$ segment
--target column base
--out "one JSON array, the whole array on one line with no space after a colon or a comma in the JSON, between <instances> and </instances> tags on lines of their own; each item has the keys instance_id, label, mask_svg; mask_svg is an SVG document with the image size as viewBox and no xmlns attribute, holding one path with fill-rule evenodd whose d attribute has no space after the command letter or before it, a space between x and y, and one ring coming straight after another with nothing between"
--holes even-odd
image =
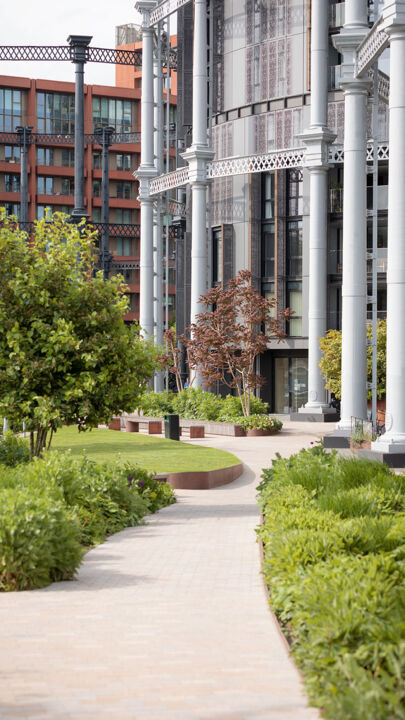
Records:
<instances>
[{"instance_id":1,"label":"column base","mask_svg":"<svg viewBox=\"0 0 405 720\"><path fill-rule=\"evenodd\" d=\"M336 422L339 420L339 416L336 410L327 406L320 405L311 407L307 405L299 408L298 412L290 414L290 420L301 422L319 422L323 423Z\"/></svg>"},{"instance_id":2,"label":"column base","mask_svg":"<svg viewBox=\"0 0 405 720\"><path fill-rule=\"evenodd\" d=\"M393 468L405 468L405 447L403 446L403 450L401 451L396 450L392 452L386 452L381 450L367 449L358 449L358 458L383 463ZM374 447L379 444L376 442L371 445Z\"/></svg>"},{"instance_id":3,"label":"column base","mask_svg":"<svg viewBox=\"0 0 405 720\"><path fill-rule=\"evenodd\" d=\"M351 438L350 433L347 429L341 429L337 428L330 434L324 437L323 441L324 443L324 447L328 449L344 449L342 448L350 449L350 442Z\"/></svg>"},{"instance_id":4,"label":"column base","mask_svg":"<svg viewBox=\"0 0 405 720\"><path fill-rule=\"evenodd\" d=\"M372 443L371 450L377 453L380 453L392 455L396 455L401 454L405 456L405 436L402 434L396 437L394 436L390 436L389 433L385 433Z\"/></svg>"}]
</instances>

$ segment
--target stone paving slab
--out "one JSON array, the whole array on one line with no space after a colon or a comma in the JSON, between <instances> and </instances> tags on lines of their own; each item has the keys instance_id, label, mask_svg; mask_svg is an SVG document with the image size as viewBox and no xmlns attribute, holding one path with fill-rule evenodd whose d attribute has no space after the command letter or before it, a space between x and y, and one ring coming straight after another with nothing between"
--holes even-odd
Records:
<instances>
[{"instance_id":1,"label":"stone paving slab","mask_svg":"<svg viewBox=\"0 0 405 720\"><path fill-rule=\"evenodd\" d=\"M0 720L19 718L33 720L314 720L320 716L316 709L308 708L298 672L268 606L260 574L259 553L254 531L259 519L255 489L262 466L268 466L276 451L286 456L315 440L325 429L312 423L289 423L282 435L265 438L208 437L197 442L232 451L245 462L245 473L231 485L205 491L177 491L178 503L147 519L147 525L124 530L87 554L75 581L58 583L41 590L0 595L1 638L0 655Z\"/></svg>"}]
</instances>

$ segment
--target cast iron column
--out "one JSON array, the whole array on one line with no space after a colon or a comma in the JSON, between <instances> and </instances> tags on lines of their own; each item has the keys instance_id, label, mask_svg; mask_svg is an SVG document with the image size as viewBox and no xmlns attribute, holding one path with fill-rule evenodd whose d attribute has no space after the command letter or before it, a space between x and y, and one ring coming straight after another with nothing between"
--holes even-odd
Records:
<instances>
[{"instance_id":1,"label":"cast iron column","mask_svg":"<svg viewBox=\"0 0 405 720\"><path fill-rule=\"evenodd\" d=\"M107 127L96 127L94 133L96 138L102 149L102 198L101 221L102 225L101 236L101 241L99 257L99 263L100 267L103 271L104 279L108 279L112 256L109 250L109 157L108 150L113 141L113 134L116 132L114 127L109 126Z\"/></svg>"},{"instance_id":2,"label":"cast iron column","mask_svg":"<svg viewBox=\"0 0 405 720\"><path fill-rule=\"evenodd\" d=\"M73 221L78 222L88 218L85 208L84 197L84 65L87 61L88 53L88 46L92 38L92 36L70 35L67 40L71 47L71 59L75 64L75 138L74 157L75 169L74 192L74 208L71 215Z\"/></svg>"},{"instance_id":3,"label":"cast iron column","mask_svg":"<svg viewBox=\"0 0 405 720\"><path fill-rule=\"evenodd\" d=\"M157 345L163 346L163 281L162 264L163 260L162 233L162 196L158 194L154 207L153 247L154 253L154 336ZM160 175L163 171L163 80L162 57L162 23L160 22L157 28L157 40L154 58L154 149L156 174ZM164 371L156 371L154 377L154 392L162 392L164 388Z\"/></svg>"},{"instance_id":4,"label":"cast iron column","mask_svg":"<svg viewBox=\"0 0 405 720\"><path fill-rule=\"evenodd\" d=\"M386 367L386 402L385 433L373 445L371 449L386 453L405 453L405 326L404 319L405 297L405 204L404 199L405 175L405 1L390 3L383 11L383 27L390 37L390 88L389 111L389 177L388 200L388 257L387 280L387 344ZM404 462L402 458L398 463L402 468Z\"/></svg>"},{"instance_id":5,"label":"cast iron column","mask_svg":"<svg viewBox=\"0 0 405 720\"><path fill-rule=\"evenodd\" d=\"M328 87L328 33L329 5L323 0L312 0L311 63L311 125L302 138L306 147L305 164L310 174L310 221L309 244L309 294L308 317L308 402L294 415L294 419L303 420L332 420L336 418L336 410L329 408L327 401L324 380L319 367L321 356L319 339L325 335L327 326L327 243L329 146L336 137L327 129Z\"/></svg>"},{"instance_id":6,"label":"cast iron column","mask_svg":"<svg viewBox=\"0 0 405 720\"><path fill-rule=\"evenodd\" d=\"M21 152L21 163L20 186L20 223L28 224L28 147L32 140L31 135L33 128L30 126L27 127L19 126L15 128L19 137Z\"/></svg>"},{"instance_id":7,"label":"cast iron column","mask_svg":"<svg viewBox=\"0 0 405 720\"><path fill-rule=\"evenodd\" d=\"M367 222L366 201L367 96L370 84L368 80L355 78L355 61L356 49L368 32L368 0L347 0L345 7L346 16L344 28L334 39L335 46L343 55L341 87L345 98L343 223L342 327L342 364L341 419L337 429L345 436L351 436L352 417L367 419L367 351L366 320L367 288L366 233Z\"/></svg>"},{"instance_id":8,"label":"cast iron column","mask_svg":"<svg viewBox=\"0 0 405 720\"><path fill-rule=\"evenodd\" d=\"M153 202L150 193L150 181L156 174L156 169L154 164L153 127L154 102L153 97L153 28L149 27L150 13L156 5L156 0L140 0L136 4L136 9L143 14L142 27L142 85L141 108L141 164L135 174L139 181L140 225L140 322L142 336L151 340L154 335L153 290Z\"/></svg>"},{"instance_id":9,"label":"cast iron column","mask_svg":"<svg viewBox=\"0 0 405 720\"><path fill-rule=\"evenodd\" d=\"M206 201L207 181L207 162L213 159L214 153L208 144L207 133L207 110L208 106L207 87L207 13L206 0L194 0L194 7L193 81L193 125L192 146L182 155L189 165L189 174L192 196L192 239L191 262L191 323L196 323L197 315L203 311L203 307L200 302L200 297L206 293L207 287L207 252L206 213L207 205ZM202 385L202 380L198 372L195 379L195 385Z\"/></svg>"}]
</instances>

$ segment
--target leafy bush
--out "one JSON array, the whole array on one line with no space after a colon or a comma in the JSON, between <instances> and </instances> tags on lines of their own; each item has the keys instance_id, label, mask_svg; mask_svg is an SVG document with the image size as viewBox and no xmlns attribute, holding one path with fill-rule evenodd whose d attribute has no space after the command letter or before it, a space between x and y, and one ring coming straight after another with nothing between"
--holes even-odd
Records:
<instances>
[{"instance_id":1,"label":"leafy bush","mask_svg":"<svg viewBox=\"0 0 405 720\"><path fill-rule=\"evenodd\" d=\"M106 536L141 522L143 516L175 501L173 490L169 485L155 481L145 470L126 464L114 463L97 464L85 457L74 458L69 454L50 452L26 465L19 465L13 468L0 467L0 590L14 590L43 586L53 581L72 577L79 564L82 552L80 544L90 546L103 541Z\"/></svg>"},{"instance_id":2,"label":"leafy bush","mask_svg":"<svg viewBox=\"0 0 405 720\"><path fill-rule=\"evenodd\" d=\"M263 471L259 500L265 520L258 532L264 544L264 573L270 589L272 606L288 630L296 659L303 671L310 697L315 705L323 708L325 716L334 720L405 720L405 626L403 619L405 612L405 476L394 475L386 466L365 461L345 460L316 447L309 451L304 450L288 459L277 458L272 467Z\"/></svg>"},{"instance_id":3,"label":"leafy bush","mask_svg":"<svg viewBox=\"0 0 405 720\"><path fill-rule=\"evenodd\" d=\"M137 410L142 411L145 416L154 417L162 417L167 414L170 414L174 412L174 406L175 394L170 391L166 392L156 392L150 391L144 393L141 397L139 404L138 402Z\"/></svg>"},{"instance_id":4,"label":"leafy bush","mask_svg":"<svg viewBox=\"0 0 405 720\"><path fill-rule=\"evenodd\" d=\"M276 432L280 431L283 425L281 421L276 418L267 415L253 414L245 417L241 417L235 421L242 426L244 430L257 429L265 430L269 431Z\"/></svg>"},{"instance_id":5,"label":"leafy bush","mask_svg":"<svg viewBox=\"0 0 405 720\"><path fill-rule=\"evenodd\" d=\"M22 590L44 586L54 581L64 580L72 578L80 563L83 551L79 541L79 526L73 515L62 501L58 501L50 494L34 494L30 488L18 487L12 488L0 489L0 590Z\"/></svg>"},{"instance_id":6,"label":"leafy bush","mask_svg":"<svg viewBox=\"0 0 405 720\"><path fill-rule=\"evenodd\" d=\"M222 404L221 397L209 392L204 391L199 388L188 388L175 395L173 406L174 412L183 418L190 419L210 420L214 421L218 418Z\"/></svg>"},{"instance_id":7,"label":"leafy bush","mask_svg":"<svg viewBox=\"0 0 405 720\"><path fill-rule=\"evenodd\" d=\"M221 409L217 419L231 422L238 420L243 414L242 406L240 398L237 396L227 395L222 401ZM266 403L259 398L252 396L250 398L250 413L256 415L266 415L268 412L268 403Z\"/></svg>"},{"instance_id":8,"label":"leafy bush","mask_svg":"<svg viewBox=\"0 0 405 720\"><path fill-rule=\"evenodd\" d=\"M29 450L28 443L23 439L16 436L11 432L6 432L0 439L0 463L8 466L13 467L21 463L25 463L29 461Z\"/></svg>"}]
</instances>

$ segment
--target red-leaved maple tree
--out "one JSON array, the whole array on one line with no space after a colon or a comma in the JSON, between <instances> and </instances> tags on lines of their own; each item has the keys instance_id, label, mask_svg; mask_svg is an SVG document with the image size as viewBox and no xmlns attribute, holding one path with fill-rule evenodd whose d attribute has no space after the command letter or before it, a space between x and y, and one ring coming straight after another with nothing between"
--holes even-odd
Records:
<instances>
[{"instance_id":1,"label":"red-leaved maple tree","mask_svg":"<svg viewBox=\"0 0 405 720\"><path fill-rule=\"evenodd\" d=\"M191 372L199 372L208 387L218 380L230 388L236 390L241 402L244 415L250 415L250 398L255 389L263 385L265 381L255 370L255 357L266 351L269 340L275 338L282 339L285 335L281 327L282 322L290 316L290 310L284 310L277 315L275 299L265 299L251 284L252 274L244 269L224 287L213 287L199 301L208 309L198 315L197 322L189 327L190 337L181 339L187 350L187 360Z\"/></svg>"}]
</instances>

